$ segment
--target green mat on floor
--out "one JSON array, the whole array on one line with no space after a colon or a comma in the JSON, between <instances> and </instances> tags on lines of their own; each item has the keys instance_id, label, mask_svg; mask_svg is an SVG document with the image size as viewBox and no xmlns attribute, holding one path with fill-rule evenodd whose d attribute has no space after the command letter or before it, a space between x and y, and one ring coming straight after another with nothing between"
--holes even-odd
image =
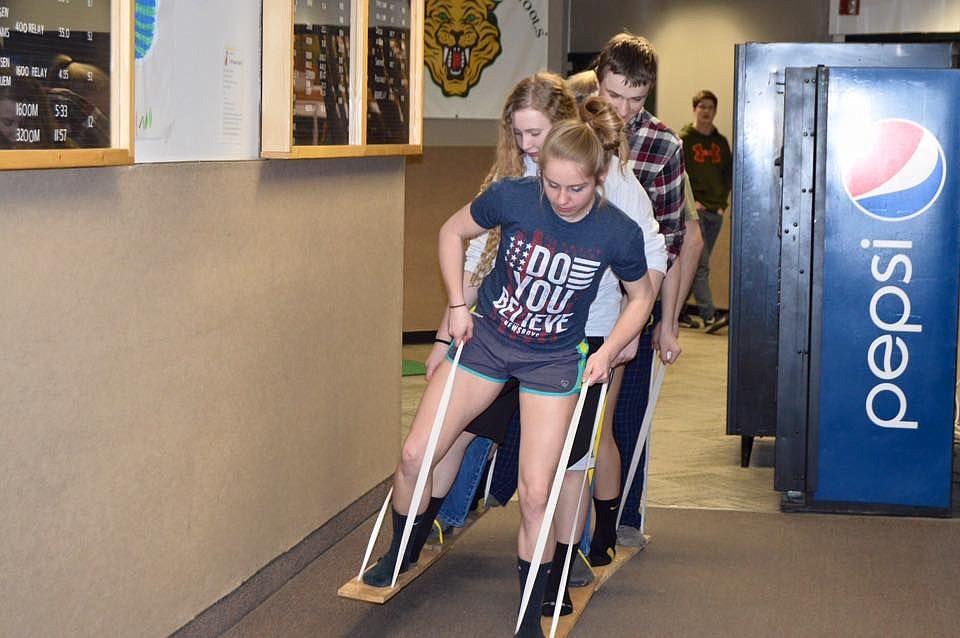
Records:
<instances>
[{"instance_id":1,"label":"green mat on floor","mask_svg":"<svg viewBox=\"0 0 960 638\"><path fill-rule=\"evenodd\" d=\"M411 360L403 359L402 362L402 376L410 376L425 375L426 371L424 364L420 362Z\"/></svg>"}]
</instances>

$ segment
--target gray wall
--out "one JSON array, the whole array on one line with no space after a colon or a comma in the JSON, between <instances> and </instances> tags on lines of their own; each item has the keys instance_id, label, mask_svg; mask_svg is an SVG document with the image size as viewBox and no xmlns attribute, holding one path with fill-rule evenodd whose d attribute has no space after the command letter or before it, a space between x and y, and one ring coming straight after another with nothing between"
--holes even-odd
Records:
<instances>
[{"instance_id":1,"label":"gray wall","mask_svg":"<svg viewBox=\"0 0 960 638\"><path fill-rule=\"evenodd\" d=\"M0 478L0 592L0 634L7 636L162 636L176 630L389 475L398 453L403 213L403 159L387 159L186 164L0 173L0 297Z\"/></svg>"},{"instance_id":2,"label":"gray wall","mask_svg":"<svg viewBox=\"0 0 960 638\"><path fill-rule=\"evenodd\" d=\"M736 44L753 41L829 41L828 28L829 0L810 0L806 2L791 0L723 0L644 0L636 2L622 2L618 0L572 0L570 51L589 52L598 51L612 34L625 29L647 37L656 47L659 57L656 112L661 119L677 130L692 119L690 99L700 88L711 88L720 100L717 118L717 127L730 137L732 133L734 48Z\"/></svg>"}]
</instances>

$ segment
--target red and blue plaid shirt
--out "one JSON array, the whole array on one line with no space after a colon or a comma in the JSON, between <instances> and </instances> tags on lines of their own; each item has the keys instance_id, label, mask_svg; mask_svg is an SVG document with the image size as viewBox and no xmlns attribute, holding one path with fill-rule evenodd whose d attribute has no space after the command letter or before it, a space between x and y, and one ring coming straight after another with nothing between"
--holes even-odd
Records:
<instances>
[{"instance_id":1,"label":"red and blue plaid shirt","mask_svg":"<svg viewBox=\"0 0 960 638\"><path fill-rule=\"evenodd\" d=\"M643 110L628 123L629 147L628 164L646 191L652 203L654 215L660 226L660 231L664 236L669 264L673 262L679 254L685 232L684 217L684 167L681 141L675 133L654 116Z\"/></svg>"}]
</instances>

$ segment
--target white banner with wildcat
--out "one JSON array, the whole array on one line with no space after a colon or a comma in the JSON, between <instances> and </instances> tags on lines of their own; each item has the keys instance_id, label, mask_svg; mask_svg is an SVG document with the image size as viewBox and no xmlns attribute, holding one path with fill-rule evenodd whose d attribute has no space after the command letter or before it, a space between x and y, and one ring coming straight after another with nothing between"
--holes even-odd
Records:
<instances>
[{"instance_id":1,"label":"white banner with wildcat","mask_svg":"<svg viewBox=\"0 0 960 638\"><path fill-rule=\"evenodd\" d=\"M507 94L520 79L547 68L548 41L547 24L548 0L426 0L424 46L426 73L424 85L424 116L428 118L457 118L498 119Z\"/></svg>"}]
</instances>

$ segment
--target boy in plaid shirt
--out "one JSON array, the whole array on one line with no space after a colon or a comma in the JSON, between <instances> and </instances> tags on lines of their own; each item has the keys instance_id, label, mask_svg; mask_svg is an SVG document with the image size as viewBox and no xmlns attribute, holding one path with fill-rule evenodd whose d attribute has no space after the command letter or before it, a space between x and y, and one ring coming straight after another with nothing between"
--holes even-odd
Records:
<instances>
[{"instance_id":1,"label":"boy in plaid shirt","mask_svg":"<svg viewBox=\"0 0 960 638\"><path fill-rule=\"evenodd\" d=\"M610 103L627 123L630 148L628 163L651 199L654 213L666 243L669 267L662 286L659 318L653 329L647 328L641 336L637 357L626 365L618 376L622 386L614 418L613 436L603 432L598 454L594 496L596 523L591 543L590 560L593 565L610 563L616 543L644 547L639 507L644 472L638 472L632 486L624 486L621 466L629 466L637 440L648 398L650 366L655 349L665 364L675 362L681 351L677 338L679 332L676 320L679 313L681 278L680 267L672 267L680 254L685 234L684 213L684 167L681 141L675 133L644 109L644 103L656 80L657 58L653 46L645 38L627 33L620 33L611 38L600 53L595 66L600 96ZM620 528L616 528L616 517L621 497L626 499Z\"/></svg>"}]
</instances>

